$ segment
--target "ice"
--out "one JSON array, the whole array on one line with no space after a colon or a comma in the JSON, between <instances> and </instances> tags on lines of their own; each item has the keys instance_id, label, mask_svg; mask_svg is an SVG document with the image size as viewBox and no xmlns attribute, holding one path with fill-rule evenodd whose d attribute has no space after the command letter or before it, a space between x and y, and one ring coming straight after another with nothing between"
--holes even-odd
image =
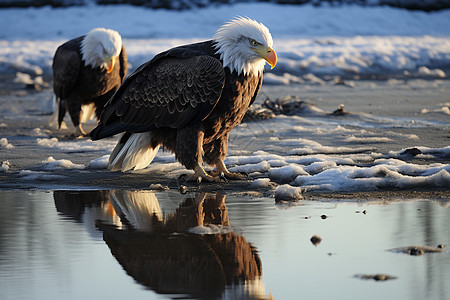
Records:
<instances>
[{"instance_id":1,"label":"ice","mask_svg":"<svg viewBox=\"0 0 450 300\"><path fill-rule=\"evenodd\" d=\"M450 105L446 105L436 109L427 109L425 108L421 110L422 115L423 114L432 113L440 113L446 115L450 115Z\"/></svg>"},{"instance_id":2,"label":"ice","mask_svg":"<svg viewBox=\"0 0 450 300\"><path fill-rule=\"evenodd\" d=\"M276 201L295 201L303 199L302 193L306 190L304 188L296 187L286 184L277 187L275 191L275 197Z\"/></svg>"},{"instance_id":3,"label":"ice","mask_svg":"<svg viewBox=\"0 0 450 300\"><path fill-rule=\"evenodd\" d=\"M68 152L90 151L107 150L111 151L115 147L116 141L107 140L100 143L89 140L69 141L60 141L55 137L52 138L37 138L36 141L37 144L42 147L61 150Z\"/></svg>"},{"instance_id":4,"label":"ice","mask_svg":"<svg viewBox=\"0 0 450 300\"><path fill-rule=\"evenodd\" d=\"M47 170L68 169L76 169L80 170L85 168L84 164L75 164L69 160L65 159L57 160L50 156L46 160L42 161L44 169Z\"/></svg>"},{"instance_id":5,"label":"ice","mask_svg":"<svg viewBox=\"0 0 450 300\"><path fill-rule=\"evenodd\" d=\"M297 176L302 175L308 175L308 174L301 165L295 164L290 164L288 165L283 167L277 168L271 168L268 173L270 180L277 182L290 182L294 180Z\"/></svg>"},{"instance_id":6,"label":"ice","mask_svg":"<svg viewBox=\"0 0 450 300\"><path fill-rule=\"evenodd\" d=\"M431 70L428 68L424 66L420 66L422 67L419 67L418 72L419 75L433 77L444 78L446 77L446 73L443 70L439 69L435 69Z\"/></svg>"},{"instance_id":7,"label":"ice","mask_svg":"<svg viewBox=\"0 0 450 300\"><path fill-rule=\"evenodd\" d=\"M255 179L251 184L252 187L257 189L258 188L267 187L271 187L273 183L269 178L257 178L259 179Z\"/></svg>"},{"instance_id":8,"label":"ice","mask_svg":"<svg viewBox=\"0 0 450 300\"><path fill-rule=\"evenodd\" d=\"M229 168L229 171L234 172L238 172L236 173L243 172L248 173L248 174L256 172L266 172L270 169L270 165L267 161L263 161L257 164L249 164L241 165Z\"/></svg>"},{"instance_id":9,"label":"ice","mask_svg":"<svg viewBox=\"0 0 450 300\"><path fill-rule=\"evenodd\" d=\"M61 175L53 174L45 172L41 172L28 170L23 170L19 172L18 176L19 176L21 180L30 181L40 180L45 181L52 181L52 180L65 178L65 176Z\"/></svg>"},{"instance_id":10,"label":"ice","mask_svg":"<svg viewBox=\"0 0 450 300\"><path fill-rule=\"evenodd\" d=\"M7 138L1 138L0 141L0 147L8 149L10 149L14 148L14 145L9 143Z\"/></svg>"},{"instance_id":11,"label":"ice","mask_svg":"<svg viewBox=\"0 0 450 300\"><path fill-rule=\"evenodd\" d=\"M49 138L51 139L45 138L38 138L36 141L39 146L47 147L52 148L58 145L58 139L56 138Z\"/></svg>"},{"instance_id":12,"label":"ice","mask_svg":"<svg viewBox=\"0 0 450 300\"><path fill-rule=\"evenodd\" d=\"M345 142L350 143L360 144L377 143L385 143L393 141L391 138L385 137L356 137L353 135L350 136L344 139Z\"/></svg>"},{"instance_id":13,"label":"ice","mask_svg":"<svg viewBox=\"0 0 450 300\"><path fill-rule=\"evenodd\" d=\"M108 154L96 159L90 161L89 165L88 163L88 168L95 169L107 169L109 157L110 155Z\"/></svg>"}]
</instances>

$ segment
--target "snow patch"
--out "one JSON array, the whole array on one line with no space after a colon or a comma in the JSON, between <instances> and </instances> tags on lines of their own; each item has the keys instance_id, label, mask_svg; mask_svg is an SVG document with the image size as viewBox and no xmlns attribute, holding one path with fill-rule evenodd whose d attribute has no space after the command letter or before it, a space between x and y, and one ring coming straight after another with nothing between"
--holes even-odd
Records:
<instances>
[{"instance_id":1,"label":"snow patch","mask_svg":"<svg viewBox=\"0 0 450 300\"><path fill-rule=\"evenodd\" d=\"M296 187L287 184L283 184L285 185L278 186L275 191L275 200L278 201L296 201L304 199L302 194L305 190L304 188Z\"/></svg>"},{"instance_id":2,"label":"snow patch","mask_svg":"<svg viewBox=\"0 0 450 300\"><path fill-rule=\"evenodd\" d=\"M88 168L95 169L107 169L108 167L108 163L110 155L108 154L101 157L90 161L89 165L88 163Z\"/></svg>"},{"instance_id":3,"label":"snow patch","mask_svg":"<svg viewBox=\"0 0 450 300\"><path fill-rule=\"evenodd\" d=\"M75 164L69 160L65 159L57 160L50 156L46 160L42 161L43 165L44 165L44 169L48 170L67 169L76 169L80 170L85 168L84 164Z\"/></svg>"},{"instance_id":4,"label":"snow patch","mask_svg":"<svg viewBox=\"0 0 450 300\"><path fill-rule=\"evenodd\" d=\"M18 175L22 180L31 181L38 180L47 181L51 181L57 179L61 179L65 178L65 176L53 174L51 174L44 172L40 172L28 170L21 170Z\"/></svg>"},{"instance_id":5,"label":"snow patch","mask_svg":"<svg viewBox=\"0 0 450 300\"><path fill-rule=\"evenodd\" d=\"M1 138L0 141L0 147L8 149L10 149L14 148L14 145L13 145L9 143L7 138Z\"/></svg>"}]
</instances>

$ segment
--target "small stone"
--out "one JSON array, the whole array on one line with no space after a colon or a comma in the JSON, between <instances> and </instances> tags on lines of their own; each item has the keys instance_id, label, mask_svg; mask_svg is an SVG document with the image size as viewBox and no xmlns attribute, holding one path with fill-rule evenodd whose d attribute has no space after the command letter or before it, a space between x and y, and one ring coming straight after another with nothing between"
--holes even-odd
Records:
<instances>
[{"instance_id":1,"label":"small stone","mask_svg":"<svg viewBox=\"0 0 450 300\"><path fill-rule=\"evenodd\" d=\"M377 274L375 275L374 275L373 279L377 281L382 280L386 280L387 278L388 277L384 274Z\"/></svg>"},{"instance_id":2,"label":"small stone","mask_svg":"<svg viewBox=\"0 0 450 300\"><path fill-rule=\"evenodd\" d=\"M182 194L186 194L188 190L187 186L183 185L180 185L179 190L180 193Z\"/></svg>"},{"instance_id":3,"label":"small stone","mask_svg":"<svg viewBox=\"0 0 450 300\"><path fill-rule=\"evenodd\" d=\"M388 280L397 279L397 277L388 275L386 274L377 274L373 275L367 274L363 274L361 275L356 275L355 277L366 280L384 281Z\"/></svg>"},{"instance_id":4,"label":"small stone","mask_svg":"<svg viewBox=\"0 0 450 300\"><path fill-rule=\"evenodd\" d=\"M424 250L420 248L416 247L412 247L408 249L408 254L412 255L413 256L419 256L424 254Z\"/></svg>"},{"instance_id":5,"label":"small stone","mask_svg":"<svg viewBox=\"0 0 450 300\"><path fill-rule=\"evenodd\" d=\"M416 156L423 153L419 149L415 147L413 148L409 148L403 151L401 154L402 155L408 154L412 156Z\"/></svg>"},{"instance_id":6,"label":"small stone","mask_svg":"<svg viewBox=\"0 0 450 300\"><path fill-rule=\"evenodd\" d=\"M310 239L311 243L316 246L322 241L321 237L316 235L313 235Z\"/></svg>"},{"instance_id":7,"label":"small stone","mask_svg":"<svg viewBox=\"0 0 450 300\"><path fill-rule=\"evenodd\" d=\"M340 104L336 110L332 112L334 113L331 114L335 115L339 115L338 116L347 114L347 113L344 108L344 104Z\"/></svg>"}]
</instances>

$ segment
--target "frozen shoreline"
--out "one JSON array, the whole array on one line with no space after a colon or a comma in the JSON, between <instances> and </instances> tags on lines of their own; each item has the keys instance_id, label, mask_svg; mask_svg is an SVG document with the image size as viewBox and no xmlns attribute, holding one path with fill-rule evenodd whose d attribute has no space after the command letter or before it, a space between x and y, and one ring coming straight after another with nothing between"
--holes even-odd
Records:
<instances>
[{"instance_id":1,"label":"frozen shoreline","mask_svg":"<svg viewBox=\"0 0 450 300\"><path fill-rule=\"evenodd\" d=\"M47 123L52 110L51 69L52 57L57 46L67 39L84 34L94 27L103 26L118 30L123 36L132 70L161 51L174 46L210 38L220 25L239 14L260 20L271 29L279 59L277 67L265 74L263 87L253 110L264 110L264 100L285 101L288 96L293 112L280 114L269 120L243 124L232 131L226 163L232 171L250 173L251 181L204 186L199 188L249 192L260 191L272 196L300 198L305 188L307 194L421 190L448 192L450 184L450 149L448 135L450 124L450 76L450 10L428 13L381 7L342 6L338 7L288 6L265 3L252 4L248 3L183 11L152 10L130 6L74 7L62 9L40 8L0 10L0 26L5 29L0 35L0 77L5 80L0 81L0 188L39 189L127 188L148 189L158 183L177 188L176 178L187 171L168 153L160 151L153 164L143 171L121 174L106 171L108 156L118 137L98 142L85 139L75 141L64 138L68 131L57 132L48 128ZM346 114L332 114L342 103Z\"/></svg>"},{"instance_id":2,"label":"frozen shoreline","mask_svg":"<svg viewBox=\"0 0 450 300\"><path fill-rule=\"evenodd\" d=\"M226 164L234 171L244 171L250 173L249 181L234 181L222 184L203 184L199 187L187 184L190 190L215 191L219 190L256 196L274 196L277 187L289 184L294 190L283 189L278 191L287 195L299 192L299 196L317 198L332 194L347 198L378 198L383 194L387 197L419 196L444 197L449 195L450 172L450 159L448 143L449 117L440 107L448 107L445 98L450 90L450 82L445 80L435 81L412 80L407 82L399 81L357 81L354 88L338 85L265 85L256 103L261 104L267 98L274 99L296 94L309 105L296 116L279 116L270 120L246 123L239 126L232 131ZM93 142L87 139L68 140L63 137L70 131L59 132L48 129L47 124L50 112L48 105L51 100L51 90L47 89L38 93L14 89L11 94L0 96L0 107L2 122L0 129L0 137L6 139L1 146L0 160L9 162L7 169L0 173L0 189L37 189L41 190L80 189L151 189L162 185L176 190L179 186L176 179L180 174L190 172L176 162L170 153L160 151L155 160L147 169L134 172L122 173L106 171L106 160L118 137L99 142ZM349 115L342 117L329 115L340 103L344 103ZM357 177L365 178L366 183L361 185L345 173L347 169L360 173ZM407 148L418 148L423 153L416 156L401 155ZM306 194L298 189L306 188ZM404 182L399 187L395 182Z\"/></svg>"}]
</instances>

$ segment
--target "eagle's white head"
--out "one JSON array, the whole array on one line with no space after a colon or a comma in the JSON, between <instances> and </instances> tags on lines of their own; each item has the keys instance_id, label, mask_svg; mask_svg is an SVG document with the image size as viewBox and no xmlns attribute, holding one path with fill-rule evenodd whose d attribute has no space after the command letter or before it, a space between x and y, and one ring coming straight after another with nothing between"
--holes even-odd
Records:
<instances>
[{"instance_id":1,"label":"eagle's white head","mask_svg":"<svg viewBox=\"0 0 450 300\"><path fill-rule=\"evenodd\" d=\"M99 67L105 69L109 73L113 70L115 62L121 51L122 47L122 39L118 32L110 29L100 28L96 28L89 31L84 38L81 45L82 60L85 62L85 65L95 68Z\"/></svg>"},{"instance_id":2,"label":"eagle's white head","mask_svg":"<svg viewBox=\"0 0 450 300\"><path fill-rule=\"evenodd\" d=\"M217 52L223 61L224 67L229 67L231 71L235 70L238 74L251 75L255 75L263 71L265 63L268 62L272 68L276 65L277 59L276 53L272 48L273 42L272 37L267 27L260 23L247 17L237 17L219 28L213 38L216 43Z\"/></svg>"}]
</instances>

